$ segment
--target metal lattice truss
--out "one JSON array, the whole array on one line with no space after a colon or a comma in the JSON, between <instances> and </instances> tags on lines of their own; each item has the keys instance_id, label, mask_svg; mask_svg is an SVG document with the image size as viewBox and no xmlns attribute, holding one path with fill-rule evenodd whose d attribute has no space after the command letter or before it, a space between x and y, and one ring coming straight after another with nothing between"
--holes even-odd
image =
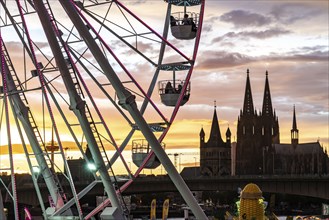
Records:
<instances>
[{"instance_id":1,"label":"metal lattice truss","mask_svg":"<svg viewBox=\"0 0 329 220\"><path fill-rule=\"evenodd\" d=\"M156 155L181 194L198 219L203 219L205 216L163 149L162 142L175 118L186 93L190 89L189 84L197 53L201 32L204 7L204 1L187 1L199 16L196 38L190 41L180 42L169 35L171 13L188 8L189 4L163 3L167 7L161 26L154 29L132 12L121 2L114 0L95 1L47 0L1 0L0 17L1 63L0 103L2 111L0 125L1 137L6 136L8 146L10 159L9 170L12 177L12 187L7 189L14 202L16 219L18 219L18 207L19 199L16 194L15 175L11 138L13 139L11 132L15 126L24 151L45 220L58 216L73 216L72 208L77 210L76 219L89 219L109 205L114 217L122 219L128 214L121 194L133 181L147 164L150 159ZM72 140L85 162L95 165L94 180L86 188L77 192L67 160L64 140ZM123 153L133 138L142 138L146 140L151 149L136 172L132 173L124 158ZM158 81L173 77L174 71L174 84L176 75L182 82L182 92L178 94L173 107L166 107L160 102L156 86ZM81 208L80 200L98 183L103 184L107 199L92 211L87 213ZM35 167L39 169L50 195L50 207L45 207L38 185L38 175L34 175ZM116 177L116 164L119 164L130 179L119 189ZM54 147L54 138L57 146L50 149L45 142L49 137L49 130L53 130L52 147ZM64 191L58 175L64 176L69 188ZM55 148L62 165L63 169L58 165L53 156ZM86 145L90 151L92 158L86 156ZM186 52L176 46L186 44Z\"/></svg>"}]
</instances>

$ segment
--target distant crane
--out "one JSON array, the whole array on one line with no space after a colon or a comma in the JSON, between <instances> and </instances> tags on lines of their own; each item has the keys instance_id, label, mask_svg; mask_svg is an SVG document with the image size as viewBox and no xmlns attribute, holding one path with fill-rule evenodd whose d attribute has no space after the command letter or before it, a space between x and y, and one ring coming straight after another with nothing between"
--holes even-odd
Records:
<instances>
[{"instance_id":1,"label":"distant crane","mask_svg":"<svg viewBox=\"0 0 329 220\"><path fill-rule=\"evenodd\" d=\"M186 152L184 153L170 153L166 155L170 156L174 156L174 165L176 168L177 170L177 158L179 158L179 170L177 171L181 172L181 155L199 155L199 153L197 152Z\"/></svg>"},{"instance_id":2,"label":"distant crane","mask_svg":"<svg viewBox=\"0 0 329 220\"><path fill-rule=\"evenodd\" d=\"M52 126L52 133L51 140L46 146L46 150L49 151L50 151L51 155L51 167L54 171L54 162L55 164L54 159L55 159L54 156L54 152L59 150L59 146L54 140L54 129Z\"/></svg>"}]
</instances>

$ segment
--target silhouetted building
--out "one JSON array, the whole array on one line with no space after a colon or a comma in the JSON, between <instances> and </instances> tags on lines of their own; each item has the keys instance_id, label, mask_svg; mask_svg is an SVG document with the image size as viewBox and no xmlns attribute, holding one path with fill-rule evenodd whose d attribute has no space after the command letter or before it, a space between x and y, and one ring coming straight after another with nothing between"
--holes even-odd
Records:
<instances>
[{"instance_id":1,"label":"silhouetted building","mask_svg":"<svg viewBox=\"0 0 329 220\"><path fill-rule=\"evenodd\" d=\"M271 96L268 76L268 72L266 72L262 111L257 112L254 108L249 75L249 70L247 70L247 75L243 107L238 118L237 129L237 142L231 143L231 133L228 127L226 134L226 143L222 140L215 106L210 135L208 142L205 142L205 133L202 127L200 134L200 169L201 175L213 176L228 175L252 175L267 174L292 175L296 174L300 175L319 174L317 175L329 174L329 158L326 150L320 145L319 141L310 143L299 143L299 131L297 127L296 113L294 106L291 134L291 143L287 144L280 144L280 137L279 122L275 111L272 106Z\"/></svg>"},{"instance_id":2,"label":"silhouetted building","mask_svg":"<svg viewBox=\"0 0 329 220\"><path fill-rule=\"evenodd\" d=\"M280 144L280 135L278 118L272 106L269 83L267 70L266 74L264 94L262 111L258 112L254 109L249 74L249 70L247 70L247 76L243 107L238 118L237 133L236 160L236 175L271 174L328 174L329 161L327 152L323 150L319 142L299 144L299 132L296 121L295 106L293 113L293 123L291 131L291 144Z\"/></svg>"},{"instance_id":3,"label":"silhouetted building","mask_svg":"<svg viewBox=\"0 0 329 220\"><path fill-rule=\"evenodd\" d=\"M231 133L229 128L227 129L226 134L226 142L223 141L221 135L216 110L216 106L215 106L212 123L210 134L209 138L207 142L205 142L205 133L202 127L200 134L200 167L202 175L212 176L231 175Z\"/></svg>"},{"instance_id":4,"label":"silhouetted building","mask_svg":"<svg viewBox=\"0 0 329 220\"><path fill-rule=\"evenodd\" d=\"M282 175L287 174L298 174L296 175L305 174L318 174L320 175L328 173L329 161L327 153L321 146L319 142L303 143L299 143L299 131L297 128L297 123L296 116L295 107L294 105L293 114L293 122L291 132L291 144L273 144L273 154L272 159L274 168L273 173Z\"/></svg>"},{"instance_id":5,"label":"silhouetted building","mask_svg":"<svg viewBox=\"0 0 329 220\"><path fill-rule=\"evenodd\" d=\"M272 165L269 161L263 161L264 154L267 153L273 152L272 144L279 144L279 125L277 116L272 106L268 76L268 72L266 72L266 76L264 94L262 112L257 112L254 108L249 75L249 70L247 70L247 76L243 108L240 112L240 116L238 117L237 134L236 163L236 174L240 175L247 174L254 174L269 173L273 170Z\"/></svg>"}]
</instances>

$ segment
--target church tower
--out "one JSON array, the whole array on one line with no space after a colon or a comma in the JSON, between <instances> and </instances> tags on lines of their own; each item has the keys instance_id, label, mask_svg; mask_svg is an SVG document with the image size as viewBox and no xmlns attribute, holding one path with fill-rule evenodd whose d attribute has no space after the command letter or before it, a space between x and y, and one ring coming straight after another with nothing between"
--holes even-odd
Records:
<instances>
[{"instance_id":1,"label":"church tower","mask_svg":"<svg viewBox=\"0 0 329 220\"><path fill-rule=\"evenodd\" d=\"M249 74L249 70L247 70L247 76L245 90L244 99L243 110L240 111L240 116L238 117L237 134L236 159L236 174L240 175L249 174L259 174L259 167L262 168L262 159L260 155L262 155L262 150L258 147L261 145L260 126L260 118L254 108Z\"/></svg>"},{"instance_id":2,"label":"church tower","mask_svg":"<svg viewBox=\"0 0 329 220\"><path fill-rule=\"evenodd\" d=\"M279 126L278 119L276 115L275 110L273 110L269 82L268 75L268 71L266 71L265 87L264 90L263 103L261 119L261 132L262 142L260 147L262 148L262 159L263 163L262 170L263 174L273 174L274 167L273 166L273 152L274 154L273 144L280 144L279 131Z\"/></svg>"},{"instance_id":3,"label":"church tower","mask_svg":"<svg viewBox=\"0 0 329 220\"><path fill-rule=\"evenodd\" d=\"M270 172L272 169L269 155L272 155L272 145L278 143L279 143L279 128L278 119L272 105L268 76L268 72L266 71L265 87L264 91L262 111L257 114L257 112L254 108L249 75L249 70L247 70L247 76L244 100L243 110L240 111L240 116L238 117L237 134L236 163L236 172L238 175L251 174L264 174Z\"/></svg>"},{"instance_id":4,"label":"church tower","mask_svg":"<svg viewBox=\"0 0 329 220\"><path fill-rule=\"evenodd\" d=\"M297 128L296 115L295 111L295 107L294 105L293 112L293 122L291 132L291 143L295 148L298 145L299 141L299 130Z\"/></svg>"},{"instance_id":5,"label":"church tower","mask_svg":"<svg viewBox=\"0 0 329 220\"><path fill-rule=\"evenodd\" d=\"M231 135L229 129L226 133L226 138L227 142L226 143L222 140L216 109L216 103L215 105L210 134L207 142L205 142L205 133L202 127L200 134L200 166L202 175L208 176L212 176L231 175L231 147L228 143L228 140L230 144L230 137Z\"/></svg>"},{"instance_id":6,"label":"church tower","mask_svg":"<svg viewBox=\"0 0 329 220\"><path fill-rule=\"evenodd\" d=\"M268 76L268 71L266 71L265 87L264 92L263 100L262 115L261 114L262 121L262 144L265 148L270 149L272 148L272 144L276 144L280 143L279 136L279 130L278 117L277 119L276 114L273 110L270 91Z\"/></svg>"}]
</instances>

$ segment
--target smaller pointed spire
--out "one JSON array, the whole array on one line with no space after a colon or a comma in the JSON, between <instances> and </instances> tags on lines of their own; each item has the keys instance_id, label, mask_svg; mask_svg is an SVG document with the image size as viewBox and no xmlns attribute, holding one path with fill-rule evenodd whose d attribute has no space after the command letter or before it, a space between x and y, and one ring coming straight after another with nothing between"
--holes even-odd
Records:
<instances>
[{"instance_id":1,"label":"smaller pointed spire","mask_svg":"<svg viewBox=\"0 0 329 220\"><path fill-rule=\"evenodd\" d=\"M229 127L228 126L226 133L226 137L230 137L231 136L231 132Z\"/></svg>"},{"instance_id":2,"label":"smaller pointed spire","mask_svg":"<svg viewBox=\"0 0 329 220\"><path fill-rule=\"evenodd\" d=\"M205 135L205 133L203 127L202 127L199 135L201 136L199 137L204 137Z\"/></svg>"},{"instance_id":3,"label":"smaller pointed spire","mask_svg":"<svg viewBox=\"0 0 329 220\"><path fill-rule=\"evenodd\" d=\"M296 117L295 108L295 104L293 107L293 121L292 130L296 131L297 129L298 131L297 126Z\"/></svg>"},{"instance_id":4,"label":"smaller pointed spire","mask_svg":"<svg viewBox=\"0 0 329 220\"><path fill-rule=\"evenodd\" d=\"M214 103L214 112L212 122L210 134L208 142L217 143L215 144L223 143L223 140L222 140L219 126L217 114L216 107L216 100Z\"/></svg>"},{"instance_id":5,"label":"smaller pointed spire","mask_svg":"<svg viewBox=\"0 0 329 220\"><path fill-rule=\"evenodd\" d=\"M203 127L202 125L202 127L199 135L200 137L200 148L203 148L205 143L204 144L205 138L205 133Z\"/></svg>"},{"instance_id":6,"label":"smaller pointed spire","mask_svg":"<svg viewBox=\"0 0 329 220\"><path fill-rule=\"evenodd\" d=\"M227 147L230 147L231 145L231 132L229 126L228 127L226 133L226 143Z\"/></svg>"},{"instance_id":7,"label":"smaller pointed spire","mask_svg":"<svg viewBox=\"0 0 329 220\"><path fill-rule=\"evenodd\" d=\"M291 141L292 145L297 146L297 145L299 141L299 132L297 128L296 115L295 110L295 106L294 104L293 111L293 122L291 132Z\"/></svg>"}]
</instances>

